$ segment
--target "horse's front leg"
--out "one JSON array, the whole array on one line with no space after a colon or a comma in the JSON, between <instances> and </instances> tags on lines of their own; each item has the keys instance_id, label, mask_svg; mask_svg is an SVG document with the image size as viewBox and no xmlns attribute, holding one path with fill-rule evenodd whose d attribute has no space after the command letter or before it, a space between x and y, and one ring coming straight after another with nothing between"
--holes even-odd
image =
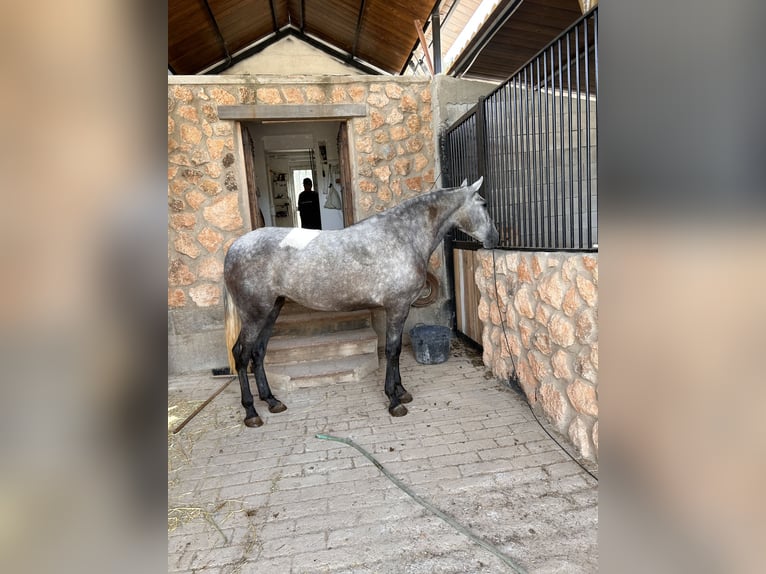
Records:
<instances>
[{"instance_id":1,"label":"horse's front leg","mask_svg":"<svg viewBox=\"0 0 766 574\"><path fill-rule=\"evenodd\" d=\"M388 308L387 314L386 349L386 364L385 392L390 401L388 412L393 416L398 417L407 415L407 409L402 402L411 402L412 396L402 387L399 365L401 351L403 327L407 316L407 311L396 313Z\"/></svg>"}]
</instances>

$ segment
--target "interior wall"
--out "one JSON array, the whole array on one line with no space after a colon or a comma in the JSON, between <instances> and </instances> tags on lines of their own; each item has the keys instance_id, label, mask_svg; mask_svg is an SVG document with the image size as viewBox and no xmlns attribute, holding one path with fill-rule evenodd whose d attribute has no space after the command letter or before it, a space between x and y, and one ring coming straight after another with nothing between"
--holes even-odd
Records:
<instances>
[{"instance_id":1,"label":"interior wall","mask_svg":"<svg viewBox=\"0 0 766 574\"><path fill-rule=\"evenodd\" d=\"M274 75L283 76L286 70L290 70L290 74L331 75L362 75L358 69L339 60L297 38L288 36L248 58L223 71L221 75Z\"/></svg>"}]
</instances>

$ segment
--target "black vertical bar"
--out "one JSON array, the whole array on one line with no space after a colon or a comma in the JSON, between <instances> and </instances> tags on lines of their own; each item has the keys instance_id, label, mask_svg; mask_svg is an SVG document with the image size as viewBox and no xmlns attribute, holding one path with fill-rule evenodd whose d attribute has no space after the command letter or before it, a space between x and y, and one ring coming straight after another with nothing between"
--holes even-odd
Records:
<instances>
[{"instance_id":1,"label":"black vertical bar","mask_svg":"<svg viewBox=\"0 0 766 574\"><path fill-rule=\"evenodd\" d=\"M587 236L587 247L591 248L593 244L592 237L592 217L591 212L592 202L591 195L592 191L591 178L591 161L590 138L590 85L589 62L590 56L588 35L589 35L587 18L583 21L584 29L584 52L585 56L584 63L584 67L586 98L586 173L587 177L586 182L587 192L586 196Z\"/></svg>"},{"instance_id":2,"label":"black vertical bar","mask_svg":"<svg viewBox=\"0 0 766 574\"><path fill-rule=\"evenodd\" d=\"M598 10L594 10L593 14L594 26L594 45L595 67L595 91L596 99L598 99Z\"/></svg>"},{"instance_id":3,"label":"black vertical bar","mask_svg":"<svg viewBox=\"0 0 766 574\"><path fill-rule=\"evenodd\" d=\"M529 115L529 84L527 76L528 67L524 67L524 98L523 102L524 106L523 118L524 122L524 142L525 172L525 184L523 190L524 212L524 235L525 246L530 245L532 233L531 232L531 217L530 208L531 210L530 195L531 192L529 184L531 179L530 167L531 169L530 145L529 141L530 137L530 133L529 126L530 122Z\"/></svg>"},{"instance_id":4,"label":"black vertical bar","mask_svg":"<svg viewBox=\"0 0 766 574\"><path fill-rule=\"evenodd\" d=\"M490 213L497 213L497 131L497 112L494 94L486 99L489 123L486 138L487 159L489 163L487 171L487 194L492 196L490 205Z\"/></svg>"},{"instance_id":5,"label":"black vertical bar","mask_svg":"<svg viewBox=\"0 0 766 574\"><path fill-rule=\"evenodd\" d=\"M497 123L496 130L497 137L495 150L497 154L496 163L496 176L495 188L498 200L497 205L497 211L494 215L496 224L500 223L504 229L500 231L501 239L504 242L507 235L507 221L504 216L505 202L503 156L504 141L503 132L503 124L504 118L502 102L503 94L502 89L495 92L494 96L496 105L496 119Z\"/></svg>"},{"instance_id":6,"label":"black vertical bar","mask_svg":"<svg viewBox=\"0 0 766 574\"><path fill-rule=\"evenodd\" d=\"M440 27L441 27L438 3L432 13L432 42L434 73L438 74L442 72L441 44L440 37Z\"/></svg>"},{"instance_id":7,"label":"black vertical bar","mask_svg":"<svg viewBox=\"0 0 766 574\"><path fill-rule=\"evenodd\" d=\"M569 206L570 234L568 247L574 247L574 179L572 155L573 154L572 145L572 94L571 63L571 34L567 33L567 77L568 99L568 134L569 150L568 154L569 158Z\"/></svg>"},{"instance_id":8,"label":"black vertical bar","mask_svg":"<svg viewBox=\"0 0 766 574\"><path fill-rule=\"evenodd\" d=\"M505 247L509 246L512 241L513 231L510 206L511 196L511 189L510 180L511 176L510 157L511 134L510 127L510 111L508 102L510 91L510 87L507 82L502 91L502 115L503 119L502 126L502 146L503 160L501 166L503 175L502 179L503 185L503 218L506 228L506 239L504 243Z\"/></svg>"},{"instance_id":9,"label":"black vertical bar","mask_svg":"<svg viewBox=\"0 0 766 574\"><path fill-rule=\"evenodd\" d=\"M533 118L533 138L532 142L534 147L533 166L533 176L535 180L534 192L535 196L535 221L536 225L535 236L535 247L541 247L541 235L542 197L539 164L541 163L540 146L540 131L539 127L540 115L540 93L539 89L540 81L540 76L539 59L535 59L535 66L530 73L534 76L534 86L532 94Z\"/></svg>"},{"instance_id":10,"label":"black vertical bar","mask_svg":"<svg viewBox=\"0 0 766 574\"><path fill-rule=\"evenodd\" d=\"M535 123L535 105L534 82L534 68L530 62L529 69L528 102L530 107L529 112L529 145L528 150L529 156L530 184L529 189L530 227L530 241L532 246L537 247L537 213L536 209L537 187L536 158Z\"/></svg>"},{"instance_id":11,"label":"black vertical bar","mask_svg":"<svg viewBox=\"0 0 766 574\"><path fill-rule=\"evenodd\" d=\"M546 199L547 238L546 247L552 247L551 204L550 169L549 134L549 102L548 79L548 59L546 50L543 54L544 86L545 102L545 166L544 171L545 175Z\"/></svg>"},{"instance_id":12,"label":"black vertical bar","mask_svg":"<svg viewBox=\"0 0 766 574\"><path fill-rule=\"evenodd\" d=\"M582 248L583 244L582 215L583 204L582 197L582 174L581 141L582 122L581 113L581 99L580 72L580 54L579 25L575 27L575 42L576 58L575 62L576 74L577 110L577 141L578 193L578 247Z\"/></svg>"},{"instance_id":13,"label":"black vertical bar","mask_svg":"<svg viewBox=\"0 0 766 574\"><path fill-rule=\"evenodd\" d=\"M558 51L559 85L560 89L559 98L560 126L560 143L559 150L560 154L561 186L561 242L559 247L566 247L566 186L565 141L564 137L565 133L564 98L563 70L562 51L561 38L558 41Z\"/></svg>"},{"instance_id":14,"label":"black vertical bar","mask_svg":"<svg viewBox=\"0 0 766 574\"><path fill-rule=\"evenodd\" d=\"M486 135L486 129L485 106L486 97L480 97L479 100L476 113L476 129L475 133L476 141L478 178L486 175L486 150L484 146Z\"/></svg>"},{"instance_id":15,"label":"black vertical bar","mask_svg":"<svg viewBox=\"0 0 766 574\"><path fill-rule=\"evenodd\" d=\"M482 139L484 145L485 155L485 174L483 186L485 199L490 213L493 209L493 203L494 199L492 190L494 166L493 157L493 120L492 97L487 97L484 101L484 136Z\"/></svg>"},{"instance_id":16,"label":"black vertical bar","mask_svg":"<svg viewBox=\"0 0 766 574\"><path fill-rule=\"evenodd\" d=\"M552 247L559 248L559 231L558 208L558 181L556 143L556 104L557 100L556 96L555 49L551 44L551 54L550 58L551 64L551 92L552 114L551 122L552 126L552 140L553 144L552 159L553 206L553 210L554 234Z\"/></svg>"},{"instance_id":17,"label":"black vertical bar","mask_svg":"<svg viewBox=\"0 0 766 574\"><path fill-rule=\"evenodd\" d=\"M514 169L514 199L515 213L514 218L516 242L517 246L522 246L522 211L523 207L521 198L522 182L522 155L520 137L522 126L519 111L519 107L521 99L520 90L520 84L518 76L514 83L513 113Z\"/></svg>"}]
</instances>

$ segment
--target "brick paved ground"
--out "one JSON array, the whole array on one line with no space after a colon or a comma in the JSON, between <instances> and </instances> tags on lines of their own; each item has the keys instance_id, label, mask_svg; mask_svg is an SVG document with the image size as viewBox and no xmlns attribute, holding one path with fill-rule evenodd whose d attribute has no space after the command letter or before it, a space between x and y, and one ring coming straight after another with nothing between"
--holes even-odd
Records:
<instances>
[{"instance_id":1,"label":"brick paved ground","mask_svg":"<svg viewBox=\"0 0 766 574\"><path fill-rule=\"evenodd\" d=\"M236 380L177 435L169 435L168 531L169 571L207 573L433 573L510 571L503 562L418 505L352 447L313 438L319 432L352 438L419 494L513 558L531 573L576 573L597 571L597 485L539 428L522 399L487 373L476 353L454 340L450 359L441 365L418 365L410 348L403 348L401 366L403 382L415 397L405 418L389 417L382 385L384 366L361 382L275 393L289 407L285 413L270 414L259 400L256 407L266 424L258 429L245 428ZM184 417L224 381L204 374L169 380L169 414Z\"/></svg>"}]
</instances>

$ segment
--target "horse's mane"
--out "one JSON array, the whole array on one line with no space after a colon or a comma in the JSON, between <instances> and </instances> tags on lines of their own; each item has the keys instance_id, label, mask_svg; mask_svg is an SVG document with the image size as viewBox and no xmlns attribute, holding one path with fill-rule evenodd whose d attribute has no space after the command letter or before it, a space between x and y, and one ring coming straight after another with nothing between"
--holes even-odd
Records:
<instances>
[{"instance_id":1,"label":"horse's mane","mask_svg":"<svg viewBox=\"0 0 766 574\"><path fill-rule=\"evenodd\" d=\"M409 210L414 209L420 206L426 206L447 196L456 196L461 192L465 193L468 188L458 187L452 188L443 188L415 196L406 200L382 212L375 214L364 219L359 222L390 216L395 216Z\"/></svg>"}]
</instances>

